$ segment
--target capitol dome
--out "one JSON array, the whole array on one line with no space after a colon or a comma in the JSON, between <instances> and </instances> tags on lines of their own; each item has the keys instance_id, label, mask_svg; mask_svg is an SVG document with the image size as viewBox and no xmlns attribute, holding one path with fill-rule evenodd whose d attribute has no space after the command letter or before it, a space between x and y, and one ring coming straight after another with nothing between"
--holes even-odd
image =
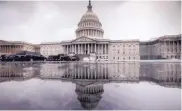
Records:
<instances>
[{"instance_id":1,"label":"capitol dome","mask_svg":"<svg viewBox=\"0 0 182 111\"><path fill-rule=\"evenodd\" d=\"M99 20L99 19L95 13L93 13L92 8L91 1L89 1L89 5L87 6L88 10L87 11L82 17L79 23L78 22L78 27L76 31L76 38L78 38L84 36L91 37L102 38L103 36L104 31L102 29L102 25Z\"/></svg>"},{"instance_id":2,"label":"capitol dome","mask_svg":"<svg viewBox=\"0 0 182 111\"><path fill-rule=\"evenodd\" d=\"M101 95L102 95L104 91L103 86L103 84L87 85L87 86L76 84L76 88L75 92L76 92L78 96L77 98L80 102L82 107L85 109L89 110L90 109L94 109L98 106L99 102L100 101L102 97Z\"/></svg>"}]
</instances>

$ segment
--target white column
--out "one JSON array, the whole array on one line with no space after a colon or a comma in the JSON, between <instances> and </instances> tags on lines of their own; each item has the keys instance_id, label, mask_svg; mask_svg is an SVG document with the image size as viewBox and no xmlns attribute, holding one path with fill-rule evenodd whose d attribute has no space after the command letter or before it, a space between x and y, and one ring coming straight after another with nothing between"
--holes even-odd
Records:
<instances>
[{"instance_id":1,"label":"white column","mask_svg":"<svg viewBox=\"0 0 182 111\"><path fill-rule=\"evenodd\" d=\"M88 37L90 34L90 29L88 29Z\"/></svg>"},{"instance_id":2,"label":"white column","mask_svg":"<svg viewBox=\"0 0 182 111\"><path fill-rule=\"evenodd\" d=\"M76 43L74 46L75 50L75 54L77 54L76 49Z\"/></svg>"},{"instance_id":3,"label":"white column","mask_svg":"<svg viewBox=\"0 0 182 111\"><path fill-rule=\"evenodd\" d=\"M107 44L105 44L105 54L107 54Z\"/></svg>"},{"instance_id":4,"label":"white column","mask_svg":"<svg viewBox=\"0 0 182 111\"><path fill-rule=\"evenodd\" d=\"M81 55L82 53L82 44L79 45L80 53Z\"/></svg>"},{"instance_id":5,"label":"white column","mask_svg":"<svg viewBox=\"0 0 182 111\"><path fill-rule=\"evenodd\" d=\"M92 52L92 44L90 44L90 52Z\"/></svg>"},{"instance_id":6,"label":"white column","mask_svg":"<svg viewBox=\"0 0 182 111\"><path fill-rule=\"evenodd\" d=\"M70 48L69 52L71 52L72 45L70 43Z\"/></svg>"},{"instance_id":7,"label":"white column","mask_svg":"<svg viewBox=\"0 0 182 111\"><path fill-rule=\"evenodd\" d=\"M102 55L102 44L100 44L100 52Z\"/></svg>"},{"instance_id":8,"label":"white column","mask_svg":"<svg viewBox=\"0 0 182 111\"><path fill-rule=\"evenodd\" d=\"M173 52L176 53L175 46L175 41L173 41ZM176 55L175 54L175 56L176 56Z\"/></svg>"},{"instance_id":9,"label":"white column","mask_svg":"<svg viewBox=\"0 0 182 111\"><path fill-rule=\"evenodd\" d=\"M180 48L181 50L181 44L180 43L182 42L178 41L178 53L182 53L181 52Z\"/></svg>"},{"instance_id":10,"label":"white column","mask_svg":"<svg viewBox=\"0 0 182 111\"><path fill-rule=\"evenodd\" d=\"M66 54L68 54L68 45L66 45L66 51L67 49Z\"/></svg>"},{"instance_id":11,"label":"white column","mask_svg":"<svg viewBox=\"0 0 182 111\"><path fill-rule=\"evenodd\" d=\"M99 49L99 43L97 46L97 51L99 55L100 50Z\"/></svg>"},{"instance_id":12,"label":"white column","mask_svg":"<svg viewBox=\"0 0 182 111\"><path fill-rule=\"evenodd\" d=\"M84 44L84 54L86 54L85 49L86 51L86 44Z\"/></svg>"},{"instance_id":13,"label":"white column","mask_svg":"<svg viewBox=\"0 0 182 111\"><path fill-rule=\"evenodd\" d=\"M81 44L79 44L79 54L81 54Z\"/></svg>"},{"instance_id":14,"label":"white column","mask_svg":"<svg viewBox=\"0 0 182 111\"><path fill-rule=\"evenodd\" d=\"M99 44L97 44L97 55L99 52Z\"/></svg>"},{"instance_id":15,"label":"white column","mask_svg":"<svg viewBox=\"0 0 182 111\"><path fill-rule=\"evenodd\" d=\"M83 54L82 50L83 52L83 46L84 45L80 44L80 54Z\"/></svg>"},{"instance_id":16,"label":"white column","mask_svg":"<svg viewBox=\"0 0 182 111\"><path fill-rule=\"evenodd\" d=\"M88 44L88 54L90 54L90 44Z\"/></svg>"},{"instance_id":17,"label":"white column","mask_svg":"<svg viewBox=\"0 0 182 111\"><path fill-rule=\"evenodd\" d=\"M93 30L91 30L91 36L93 36Z\"/></svg>"},{"instance_id":18,"label":"white column","mask_svg":"<svg viewBox=\"0 0 182 111\"><path fill-rule=\"evenodd\" d=\"M80 49L80 44L78 44L78 53L81 54Z\"/></svg>"},{"instance_id":19,"label":"white column","mask_svg":"<svg viewBox=\"0 0 182 111\"><path fill-rule=\"evenodd\" d=\"M72 51L74 54L75 49L74 51L74 45L72 43Z\"/></svg>"},{"instance_id":20,"label":"white column","mask_svg":"<svg viewBox=\"0 0 182 111\"><path fill-rule=\"evenodd\" d=\"M176 46L177 50L177 54L179 49L177 48L179 47L178 44L179 46L178 42L178 40Z\"/></svg>"},{"instance_id":21,"label":"white column","mask_svg":"<svg viewBox=\"0 0 182 111\"><path fill-rule=\"evenodd\" d=\"M104 44L102 44L102 52L104 55Z\"/></svg>"},{"instance_id":22,"label":"white column","mask_svg":"<svg viewBox=\"0 0 182 111\"><path fill-rule=\"evenodd\" d=\"M172 53L172 48L171 41L169 41L170 46L169 44L170 49L170 53Z\"/></svg>"},{"instance_id":23,"label":"white column","mask_svg":"<svg viewBox=\"0 0 182 111\"><path fill-rule=\"evenodd\" d=\"M84 44L82 44L82 54L84 54Z\"/></svg>"},{"instance_id":24,"label":"white column","mask_svg":"<svg viewBox=\"0 0 182 111\"><path fill-rule=\"evenodd\" d=\"M90 36L92 36L92 28L90 31Z\"/></svg>"},{"instance_id":25,"label":"white column","mask_svg":"<svg viewBox=\"0 0 182 111\"><path fill-rule=\"evenodd\" d=\"M169 52L169 46L168 41L166 41L167 51L168 54Z\"/></svg>"},{"instance_id":26,"label":"white column","mask_svg":"<svg viewBox=\"0 0 182 111\"><path fill-rule=\"evenodd\" d=\"M106 43L105 45L105 55L106 53Z\"/></svg>"},{"instance_id":27,"label":"white column","mask_svg":"<svg viewBox=\"0 0 182 111\"><path fill-rule=\"evenodd\" d=\"M79 44L77 44L77 54L79 54Z\"/></svg>"},{"instance_id":28,"label":"white column","mask_svg":"<svg viewBox=\"0 0 182 111\"><path fill-rule=\"evenodd\" d=\"M168 42L164 41L165 47L165 52L166 54L168 52L167 47L168 49L167 44L167 43Z\"/></svg>"},{"instance_id":29,"label":"white column","mask_svg":"<svg viewBox=\"0 0 182 111\"><path fill-rule=\"evenodd\" d=\"M71 49L69 48L72 46L68 45L68 53L69 53Z\"/></svg>"}]
</instances>

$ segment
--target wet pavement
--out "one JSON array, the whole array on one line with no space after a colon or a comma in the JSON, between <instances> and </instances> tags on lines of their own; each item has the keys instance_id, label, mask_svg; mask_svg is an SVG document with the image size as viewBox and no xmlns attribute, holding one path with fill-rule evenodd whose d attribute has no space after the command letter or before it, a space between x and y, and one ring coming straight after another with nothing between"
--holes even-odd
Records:
<instances>
[{"instance_id":1,"label":"wet pavement","mask_svg":"<svg viewBox=\"0 0 182 111\"><path fill-rule=\"evenodd\" d=\"M18 110L23 109L41 110L39 109L50 110L80 110L84 109L107 110L138 110L142 109L147 110L181 110L181 67L180 63L142 62L131 62L109 63L84 63L80 62L50 63L28 62L26 63L0 63L0 109L5 109L7 110L14 109Z\"/></svg>"}]
</instances>

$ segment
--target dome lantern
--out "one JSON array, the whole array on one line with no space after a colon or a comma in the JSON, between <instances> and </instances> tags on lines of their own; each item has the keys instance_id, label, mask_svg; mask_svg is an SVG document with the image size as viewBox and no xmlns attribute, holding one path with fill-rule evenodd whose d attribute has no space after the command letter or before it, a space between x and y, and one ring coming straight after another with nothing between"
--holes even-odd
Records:
<instances>
[{"instance_id":1,"label":"dome lantern","mask_svg":"<svg viewBox=\"0 0 182 111\"><path fill-rule=\"evenodd\" d=\"M92 11L92 8L91 1L89 0L89 5L87 6L88 10L88 11Z\"/></svg>"}]
</instances>

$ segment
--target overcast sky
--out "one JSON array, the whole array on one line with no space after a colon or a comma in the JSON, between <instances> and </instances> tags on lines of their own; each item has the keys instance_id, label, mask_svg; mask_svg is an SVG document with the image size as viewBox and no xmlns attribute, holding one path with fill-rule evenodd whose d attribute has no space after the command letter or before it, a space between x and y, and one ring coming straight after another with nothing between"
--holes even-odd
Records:
<instances>
[{"instance_id":1,"label":"overcast sky","mask_svg":"<svg viewBox=\"0 0 182 111\"><path fill-rule=\"evenodd\" d=\"M73 1L41 2L28 2L24 1L16 2L11 1L7 2L0 2L0 39L4 40L8 40L23 41L34 43L49 42L58 42L58 41L75 39L76 37L75 31L78 23L82 16L87 10L88 1ZM138 39L142 40L147 40L164 35L179 34L181 33L181 2L169 1L159 1L135 2L131 1L126 2L120 1L106 1L108 2L100 1L92 1L93 11L99 18L103 26L104 34L104 38L115 40Z\"/></svg>"}]
</instances>

